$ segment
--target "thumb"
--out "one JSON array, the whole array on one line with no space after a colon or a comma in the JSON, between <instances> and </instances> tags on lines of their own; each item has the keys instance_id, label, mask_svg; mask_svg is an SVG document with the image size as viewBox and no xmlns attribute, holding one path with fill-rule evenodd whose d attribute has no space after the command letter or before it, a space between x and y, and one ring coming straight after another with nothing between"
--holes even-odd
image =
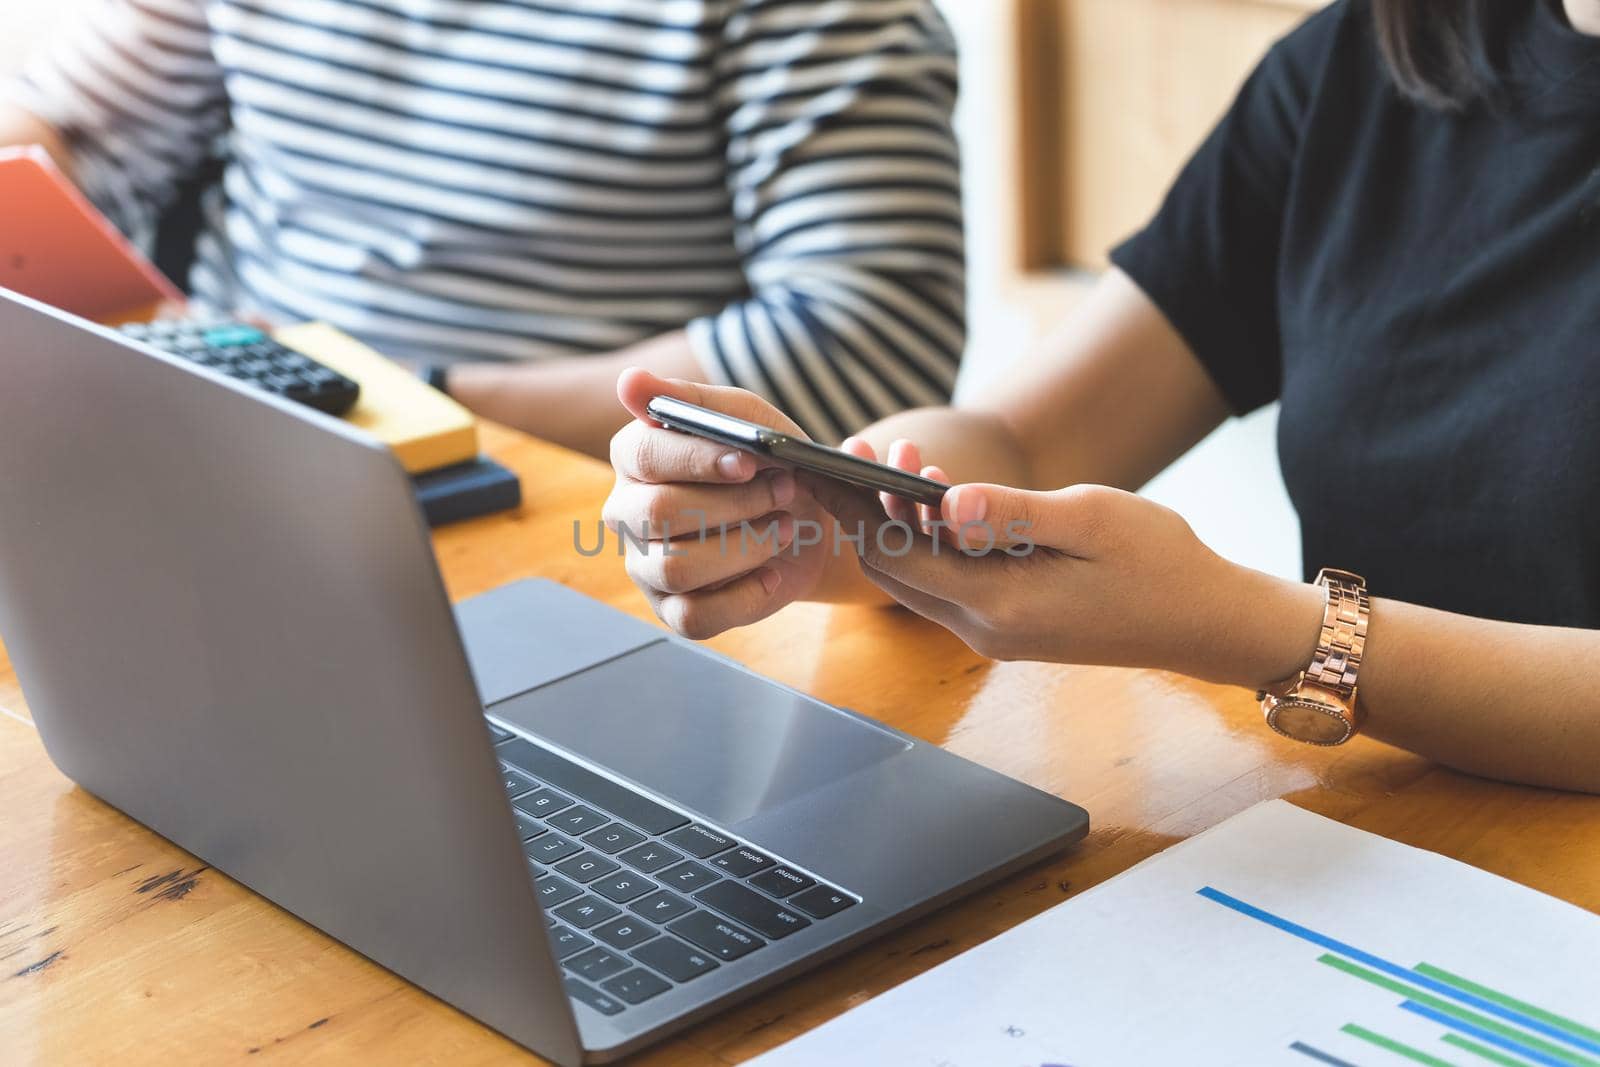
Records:
<instances>
[{"instance_id":1,"label":"thumb","mask_svg":"<svg viewBox=\"0 0 1600 1067\"><path fill-rule=\"evenodd\" d=\"M662 378L642 368L634 367L623 371L617 382L617 395L624 407L640 421L653 422L647 412L647 404L657 396L667 396L742 419L804 439L809 439L791 419L758 395L739 388L708 385L682 379Z\"/></svg>"},{"instance_id":2,"label":"thumb","mask_svg":"<svg viewBox=\"0 0 1600 1067\"><path fill-rule=\"evenodd\" d=\"M961 547L975 550L1020 545L1038 545L1058 549L1069 554L1078 554L1081 531L1075 528L1069 489L1053 492L1034 492L995 484L974 483L956 486L946 493L941 504L942 517L956 536Z\"/></svg>"}]
</instances>

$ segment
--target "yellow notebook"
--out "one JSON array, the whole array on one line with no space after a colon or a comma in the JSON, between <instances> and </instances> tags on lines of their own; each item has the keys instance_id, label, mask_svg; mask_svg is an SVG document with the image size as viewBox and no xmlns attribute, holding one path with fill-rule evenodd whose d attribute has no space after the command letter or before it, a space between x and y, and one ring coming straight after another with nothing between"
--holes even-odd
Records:
<instances>
[{"instance_id":1,"label":"yellow notebook","mask_svg":"<svg viewBox=\"0 0 1600 1067\"><path fill-rule=\"evenodd\" d=\"M479 450L475 420L465 408L382 355L326 323L313 322L275 330L274 338L285 346L298 351L357 381L362 389L356 406L343 417L391 447L408 473L416 474L476 459Z\"/></svg>"}]
</instances>

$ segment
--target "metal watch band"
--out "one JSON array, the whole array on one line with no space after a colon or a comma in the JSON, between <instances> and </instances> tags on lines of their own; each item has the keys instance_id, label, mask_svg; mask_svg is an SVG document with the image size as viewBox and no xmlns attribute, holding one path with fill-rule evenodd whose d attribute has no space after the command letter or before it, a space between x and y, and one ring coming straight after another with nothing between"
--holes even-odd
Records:
<instances>
[{"instance_id":1,"label":"metal watch band","mask_svg":"<svg viewBox=\"0 0 1600 1067\"><path fill-rule=\"evenodd\" d=\"M1325 567L1317 576L1316 583L1324 586L1326 593L1324 616L1318 646L1302 681L1332 691L1347 701L1355 691L1367 634L1371 600L1363 578L1349 572Z\"/></svg>"}]
</instances>

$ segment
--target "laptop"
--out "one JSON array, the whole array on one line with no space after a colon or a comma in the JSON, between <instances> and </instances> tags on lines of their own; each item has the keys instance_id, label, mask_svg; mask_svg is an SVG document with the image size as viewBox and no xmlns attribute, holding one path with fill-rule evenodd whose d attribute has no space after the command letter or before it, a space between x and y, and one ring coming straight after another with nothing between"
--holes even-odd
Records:
<instances>
[{"instance_id":1,"label":"laptop","mask_svg":"<svg viewBox=\"0 0 1600 1067\"><path fill-rule=\"evenodd\" d=\"M539 1054L564 1065L611 1061L1080 839L1088 827L1083 810L850 711L829 706L550 581L517 581L451 608L410 482L388 449L344 423L30 300L0 292L0 626L46 750L80 786L299 917Z\"/></svg>"}]
</instances>

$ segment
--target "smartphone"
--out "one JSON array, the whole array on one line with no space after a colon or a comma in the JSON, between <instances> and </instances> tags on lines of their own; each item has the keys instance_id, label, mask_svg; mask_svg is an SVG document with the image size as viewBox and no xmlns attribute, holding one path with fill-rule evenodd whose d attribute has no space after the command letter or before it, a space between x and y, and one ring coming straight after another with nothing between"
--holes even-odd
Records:
<instances>
[{"instance_id":1,"label":"smartphone","mask_svg":"<svg viewBox=\"0 0 1600 1067\"><path fill-rule=\"evenodd\" d=\"M805 440L797 439L781 432L670 397L658 396L646 405L650 417L668 428L709 439L770 458L787 466L828 477L859 487L889 494L937 508L947 490L948 485Z\"/></svg>"}]
</instances>

